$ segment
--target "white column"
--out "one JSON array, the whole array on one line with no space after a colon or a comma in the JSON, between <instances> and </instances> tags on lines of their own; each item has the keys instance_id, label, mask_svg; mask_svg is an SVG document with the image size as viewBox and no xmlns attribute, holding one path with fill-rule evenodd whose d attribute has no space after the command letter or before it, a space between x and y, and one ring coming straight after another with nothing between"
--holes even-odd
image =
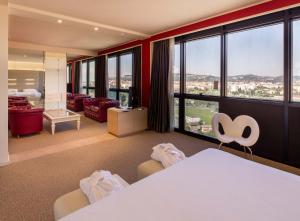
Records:
<instances>
[{"instance_id":1,"label":"white column","mask_svg":"<svg viewBox=\"0 0 300 221\"><path fill-rule=\"evenodd\" d=\"M45 72L45 110L54 109L66 109L66 54L61 53L45 52L44 62Z\"/></svg>"},{"instance_id":2,"label":"white column","mask_svg":"<svg viewBox=\"0 0 300 221\"><path fill-rule=\"evenodd\" d=\"M8 92L8 36L8 0L0 0L0 105L0 161L0 165L5 165L9 160L8 147L8 98L7 100Z\"/></svg>"}]
</instances>

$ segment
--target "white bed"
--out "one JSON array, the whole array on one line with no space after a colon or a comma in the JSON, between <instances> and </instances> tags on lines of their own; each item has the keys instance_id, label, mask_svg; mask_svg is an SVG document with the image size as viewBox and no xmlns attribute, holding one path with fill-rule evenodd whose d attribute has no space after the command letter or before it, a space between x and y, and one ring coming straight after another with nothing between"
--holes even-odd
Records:
<instances>
[{"instance_id":1,"label":"white bed","mask_svg":"<svg viewBox=\"0 0 300 221\"><path fill-rule=\"evenodd\" d=\"M119 193L109 196L62 219L62 221L183 221L286 221L300 221L300 177L295 175L240 158L222 151L211 149L207 149L171 167L133 184Z\"/></svg>"},{"instance_id":2,"label":"white bed","mask_svg":"<svg viewBox=\"0 0 300 221\"><path fill-rule=\"evenodd\" d=\"M23 91L18 91L18 89L8 89L8 96L12 96L19 97L21 96L33 98L40 99L42 94L37 90L35 89L23 89Z\"/></svg>"}]
</instances>

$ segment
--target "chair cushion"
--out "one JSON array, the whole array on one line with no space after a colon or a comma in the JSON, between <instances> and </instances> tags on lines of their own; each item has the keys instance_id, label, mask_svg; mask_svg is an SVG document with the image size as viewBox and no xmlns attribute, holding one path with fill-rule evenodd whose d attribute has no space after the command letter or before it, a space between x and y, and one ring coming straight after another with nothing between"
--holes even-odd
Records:
<instances>
[{"instance_id":1,"label":"chair cushion","mask_svg":"<svg viewBox=\"0 0 300 221\"><path fill-rule=\"evenodd\" d=\"M137 170L138 180L142 179L155 173L164 169L163 165L159 162L154 160L149 160L147 161L142 163L138 166Z\"/></svg>"},{"instance_id":2,"label":"chair cushion","mask_svg":"<svg viewBox=\"0 0 300 221\"><path fill-rule=\"evenodd\" d=\"M62 196L57 199L54 204L54 212L55 220L57 220L73 212L86 206L90 205L90 204L87 198L83 192L79 189L75 190Z\"/></svg>"}]
</instances>

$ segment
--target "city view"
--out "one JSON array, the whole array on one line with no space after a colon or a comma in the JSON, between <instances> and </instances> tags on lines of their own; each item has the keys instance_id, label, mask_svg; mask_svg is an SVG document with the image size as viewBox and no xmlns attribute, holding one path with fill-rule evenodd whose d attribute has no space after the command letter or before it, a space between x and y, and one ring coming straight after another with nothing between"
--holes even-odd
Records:
<instances>
[{"instance_id":1,"label":"city view","mask_svg":"<svg viewBox=\"0 0 300 221\"><path fill-rule=\"evenodd\" d=\"M226 66L227 70L226 87L226 96L250 99L260 99L274 101L283 101L284 97L284 54L283 23L279 23L273 25L265 26L226 34L227 45L226 50ZM221 64L220 35L188 41L184 44L185 48L185 72L184 92L187 94L207 95L220 96L220 68ZM204 135L213 136L212 132L211 121L213 114L219 110L219 106L217 102L212 102L185 98L185 130ZM300 101L300 44L298 40L300 37L300 20L293 21L293 30L292 83L291 87L292 101ZM174 93L180 93L180 44L175 45L174 74ZM174 101L175 115L175 126L178 126L178 100L176 97Z\"/></svg>"}]
</instances>

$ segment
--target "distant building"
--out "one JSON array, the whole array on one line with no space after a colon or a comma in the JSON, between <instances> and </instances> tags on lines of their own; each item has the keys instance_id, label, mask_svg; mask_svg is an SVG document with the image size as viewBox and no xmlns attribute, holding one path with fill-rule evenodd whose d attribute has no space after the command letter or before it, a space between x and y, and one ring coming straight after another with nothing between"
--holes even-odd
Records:
<instances>
[{"instance_id":1,"label":"distant building","mask_svg":"<svg viewBox=\"0 0 300 221\"><path fill-rule=\"evenodd\" d=\"M213 88L214 90L218 90L219 88L219 82L218 81L214 81Z\"/></svg>"}]
</instances>

